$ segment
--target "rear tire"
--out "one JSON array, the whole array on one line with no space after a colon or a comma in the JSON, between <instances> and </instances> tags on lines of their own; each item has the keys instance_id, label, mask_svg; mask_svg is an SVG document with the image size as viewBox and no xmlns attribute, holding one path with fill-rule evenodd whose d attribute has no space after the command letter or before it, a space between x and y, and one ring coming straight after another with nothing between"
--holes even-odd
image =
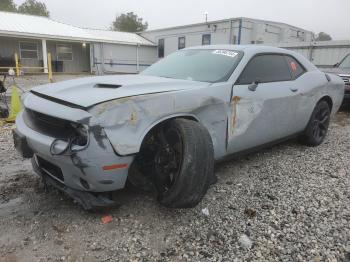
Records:
<instances>
[{"instance_id":1,"label":"rear tire","mask_svg":"<svg viewBox=\"0 0 350 262\"><path fill-rule=\"evenodd\" d=\"M158 200L164 206L175 208L187 208L196 206L201 200L205 194L214 176L214 152L210 134L200 123L185 119L174 119L160 129L157 134L157 142L159 146L154 158L154 183L157 190Z\"/></svg>"},{"instance_id":2,"label":"rear tire","mask_svg":"<svg viewBox=\"0 0 350 262\"><path fill-rule=\"evenodd\" d=\"M315 107L308 124L305 131L304 132L301 136L301 142L306 145L309 146L317 146L321 144L324 140L327 134L330 120L330 108L327 102L323 100L321 100Z\"/></svg>"}]
</instances>

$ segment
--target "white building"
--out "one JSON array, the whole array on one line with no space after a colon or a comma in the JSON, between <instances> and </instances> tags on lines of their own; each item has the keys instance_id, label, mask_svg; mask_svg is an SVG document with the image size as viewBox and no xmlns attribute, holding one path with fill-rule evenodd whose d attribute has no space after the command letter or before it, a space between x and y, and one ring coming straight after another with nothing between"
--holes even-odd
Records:
<instances>
[{"instance_id":1,"label":"white building","mask_svg":"<svg viewBox=\"0 0 350 262\"><path fill-rule=\"evenodd\" d=\"M234 18L201 23L147 31L141 33L142 36L158 45L158 58L165 56L179 49L198 45L217 44L267 44L272 43L311 42L315 35L310 31L283 23L246 18Z\"/></svg>"},{"instance_id":2,"label":"white building","mask_svg":"<svg viewBox=\"0 0 350 262\"><path fill-rule=\"evenodd\" d=\"M97 73L101 74L106 73L136 73L155 62L157 52L157 48L155 44L139 35L133 33L99 30L85 29L55 21L49 18L8 12L0 12L0 67L15 67L15 54L18 55L21 68L25 73L47 72L48 65L47 54L50 53L52 57L52 67L54 72L75 73Z\"/></svg>"},{"instance_id":3,"label":"white building","mask_svg":"<svg viewBox=\"0 0 350 262\"><path fill-rule=\"evenodd\" d=\"M0 72L2 67L15 67L14 53L18 55L21 68L25 73L47 72L47 53L52 54L52 67L54 72L107 74L112 73L138 73L159 59L173 52L186 47L213 44L265 44L292 43L309 45L314 37L312 32L283 23L244 18L234 18L162 29L146 31L138 34L103 30L86 29L66 24L44 17L5 12L0 12Z\"/></svg>"}]
</instances>

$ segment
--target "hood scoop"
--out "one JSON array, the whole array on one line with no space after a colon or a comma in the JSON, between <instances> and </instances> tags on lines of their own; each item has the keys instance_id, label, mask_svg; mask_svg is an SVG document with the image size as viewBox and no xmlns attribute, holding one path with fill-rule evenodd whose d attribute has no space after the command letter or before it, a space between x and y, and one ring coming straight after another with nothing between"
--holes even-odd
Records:
<instances>
[{"instance_id":1,"label":"hood scoop","mask_svg":"<svg viewBox=\"0 0 350 262\"><path fill-rule=\"evenodd\" d=\"M112 84L106 84L101 83L94 85L94 88L103 88L112 89L116 89L122 87L122 85Z\"/></svg>"}]
</instances>

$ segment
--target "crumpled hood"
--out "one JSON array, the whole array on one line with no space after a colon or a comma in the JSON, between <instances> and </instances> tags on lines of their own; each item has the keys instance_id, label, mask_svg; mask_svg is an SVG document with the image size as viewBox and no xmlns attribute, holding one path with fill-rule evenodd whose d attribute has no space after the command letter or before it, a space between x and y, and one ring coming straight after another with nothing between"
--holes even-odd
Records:
<instances>
[{"instance_id":1,"label":"crumpled hood","mask_svg":"<svg viewBox=\"0 0 350 262\"><path fill-rule=\"evenodd\" d=\"M63 101L86 108L106 101L127 97L146 94L170 92L207 86L211 83L198 82L150 76L142 75L114 75L112 76L108 76L88 77L39 86L32 89L33 93L38 93L48 98L52 98L57 101Z\"/></svg>"}]
</instances>

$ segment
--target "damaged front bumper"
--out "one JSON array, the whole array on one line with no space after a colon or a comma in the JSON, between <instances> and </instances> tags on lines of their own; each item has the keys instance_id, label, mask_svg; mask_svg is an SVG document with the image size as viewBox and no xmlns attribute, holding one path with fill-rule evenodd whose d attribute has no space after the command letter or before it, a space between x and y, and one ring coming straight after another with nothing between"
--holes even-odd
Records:
<instances>
[{"instance_id":1,"label":"damaged front bumper","mask_svg":"<svg viewBox=\"0 0 350 262\"><path fill-rule=\"evenodd\" d=\"M34 171L41 176L43 182L44 182L45 186L48 185L52 186L57 189L64 192L82 206L86 210L90 210L94 208L114 206L115 202L106 196L100 193L98 194L94 194L90 192L77 190L68 187L63 183L56 179L54 179L55 175L44 167L42 167L39 163L38 157L34 155L34 156L31 160Z\"/></svg>"},{"instance_id":2,"label":"damaged front bumper","mask_svg":"<svg viewBox=\"0 0 350 262\"><path fill-rule=\"evenodd\" d=\"M89 129L88 134L88 144L79 150L66 153L59 155L52 154L52 146L55 140L59 139L60 130L49 130L54 128L48 124L36 123L37 119L27 114L36 109L25 108L17 117L16 122L16 128L14 131L14 142L17 149L22 155L27 158L32 157L33 169L50 184L63 191L83 205L87 209L94 206L107 206L112 204L97 193L109 192L124 188L128 173L128 169L135 156L118 156L109 141L102 128L96 126L88 126L88 121L84 120ZM63 139L55 147L55 151L62 151L66 146ZM77 109L64 107L64 112L71 111L72 116L77 115L77 110L82 111L81 109ZM62 105L55 104L55 110L59 110ZM49 111L48 115L40 114L55 119ZM77 119L71 120L63 120L79 123ZM57 121L62 121L62 119L57 118Z\"/></svg>"}]
</instances>

